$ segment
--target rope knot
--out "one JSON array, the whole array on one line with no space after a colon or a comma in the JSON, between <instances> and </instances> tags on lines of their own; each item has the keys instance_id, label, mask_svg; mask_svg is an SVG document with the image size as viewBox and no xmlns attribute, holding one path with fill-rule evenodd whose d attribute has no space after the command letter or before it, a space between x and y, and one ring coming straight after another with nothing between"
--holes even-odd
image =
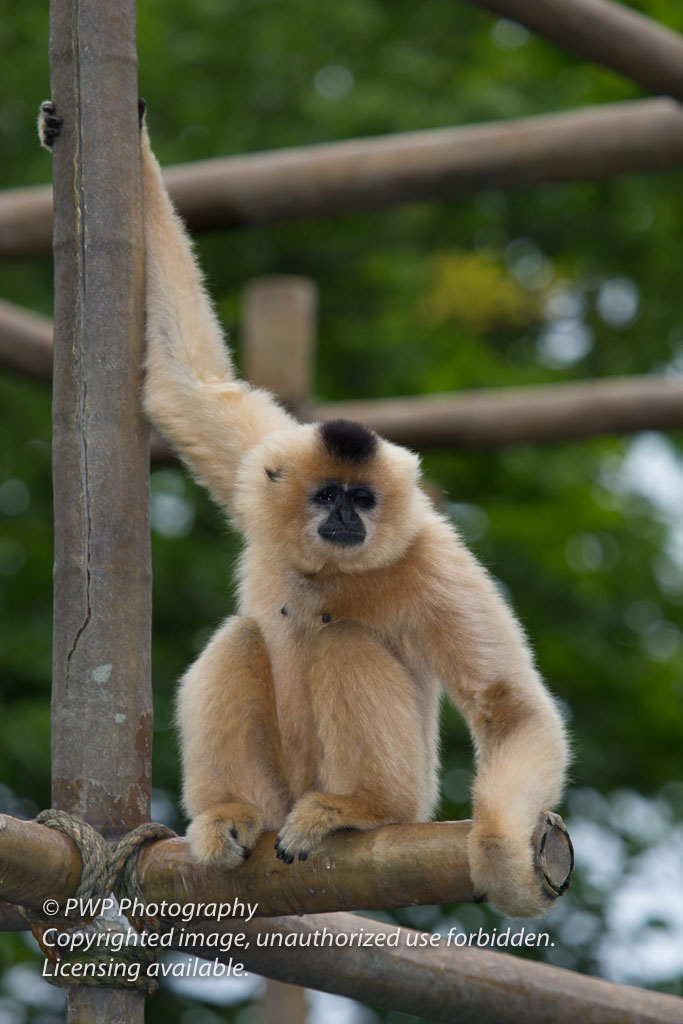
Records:
<instances>
[{"instance_id":1,"label":"rope knot","mask_svg":"<svg viewBox=\"0 0 683 1024\"><path fill-rule=\"evenodd\" d=\"M48 809L37 815L36 822L70 837L78 849L82 863L81 878L69 902L76 907L76 914L64 912L47 918L26 908L22 911L43 951L53 967L53 973L45 975L48 981L59 986L88 985L142 990L149 993L156 989L158 983L143 969L155 960L158 951L145 941L146 929L158 931L159 922L146 918L131 921L120 912L117 900L123 896L145 903L137 879L137 855L142 845L176 835L171 829L159 823L144 823L117 841L108 841L93 827L76 815L58 809Z\"/></svg>"}]
</instances>

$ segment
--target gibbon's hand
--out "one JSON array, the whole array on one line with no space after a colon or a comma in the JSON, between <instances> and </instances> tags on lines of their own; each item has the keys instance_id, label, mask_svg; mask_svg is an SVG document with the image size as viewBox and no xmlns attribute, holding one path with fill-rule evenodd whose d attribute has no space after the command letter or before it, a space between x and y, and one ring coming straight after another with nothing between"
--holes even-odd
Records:
<instances>
[{"instance_id":1,"label":"gibbon's hand","mask_svg":"<svg viewBox=\"0 0 683 1024\"><path fill-rule=\"evenodd\" d=\"M63 118L56 113L56 105L50 100L41 102L38 121L38 133L40 142L43 147L51 151L55 139L59 137L63 123ZM141 129L145 121L146 107L146 101L140 96L138 103L139 125Z\"/></svg>"},{"instance_id":2,"label":"gibbon's hand","mask_svg":"<svg viewBox=\"0 0 683 1024\"><path fill-rule=\"evenodd\" d=\"M63 123L63 119L57 114L55 104L50 100L46 100L41 103L38 121L38 134L41 145L51 152L55 139L59 137Z\"/></svg>"}]
</instances>

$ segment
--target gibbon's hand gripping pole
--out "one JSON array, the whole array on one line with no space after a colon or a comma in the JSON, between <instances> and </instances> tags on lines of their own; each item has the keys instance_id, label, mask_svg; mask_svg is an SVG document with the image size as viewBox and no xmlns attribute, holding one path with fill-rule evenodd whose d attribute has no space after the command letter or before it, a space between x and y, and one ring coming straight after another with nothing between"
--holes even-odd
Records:
<instances>
[{"instance_id":1,"label":"gibbon's hand gripping pole","mask_svg":"<svg viewBox=\"0 0 683 1024\"><path fill-rule=\"evenodd\" d=\"M152 721L150 670L151 579L148 516L148 430L140 404L144 269L134 0L50 0L51 97L64 124L53 146L55 299L53 442L55 540L52 735L52 806L81 816L108 838L117 838L149 818ZM68 992L67 1021L125 1021L130 1024L143 1020L144 998L138 993L75 987Z\"/></svg>"}]
</instances>

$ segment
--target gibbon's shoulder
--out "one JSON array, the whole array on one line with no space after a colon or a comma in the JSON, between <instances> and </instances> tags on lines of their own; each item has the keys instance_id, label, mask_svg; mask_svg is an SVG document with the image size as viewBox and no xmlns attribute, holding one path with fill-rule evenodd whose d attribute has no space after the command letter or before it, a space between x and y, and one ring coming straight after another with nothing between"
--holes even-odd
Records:
<instances>
[{"instance_id":1,"label":"gibbon's shoulder","mask_svg":"<svg viewBox=\"0 0 683 1024\"><path fill-rule=\"evenodd\" d=\"M439 590L444 590L453 594L465 584L477 583L488 588L492 584L489 572L477 559L465 542L455 524L445 515L436 509L429 498L425 497L419 530L408 554L414 570Z\"/></svg>"}]
</instances>

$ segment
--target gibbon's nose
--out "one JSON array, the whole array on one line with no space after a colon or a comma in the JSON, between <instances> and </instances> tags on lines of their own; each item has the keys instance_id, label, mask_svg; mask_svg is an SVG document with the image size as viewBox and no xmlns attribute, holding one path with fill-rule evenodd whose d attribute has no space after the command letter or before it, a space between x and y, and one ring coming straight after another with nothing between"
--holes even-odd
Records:
<instances>
[{"instance_id":1,"label":"gibbon's nose","mask_svg":"<svg viewBox=\"0 0 683 1024\"><path fill-rule=\"evenodd\" d=\"M338 512L340 520L344 525L348 525L351 521L354 515L354 511L349 500L347 495L344 495L342 502L340 504Z\"/></svg>"}]
</instances>

